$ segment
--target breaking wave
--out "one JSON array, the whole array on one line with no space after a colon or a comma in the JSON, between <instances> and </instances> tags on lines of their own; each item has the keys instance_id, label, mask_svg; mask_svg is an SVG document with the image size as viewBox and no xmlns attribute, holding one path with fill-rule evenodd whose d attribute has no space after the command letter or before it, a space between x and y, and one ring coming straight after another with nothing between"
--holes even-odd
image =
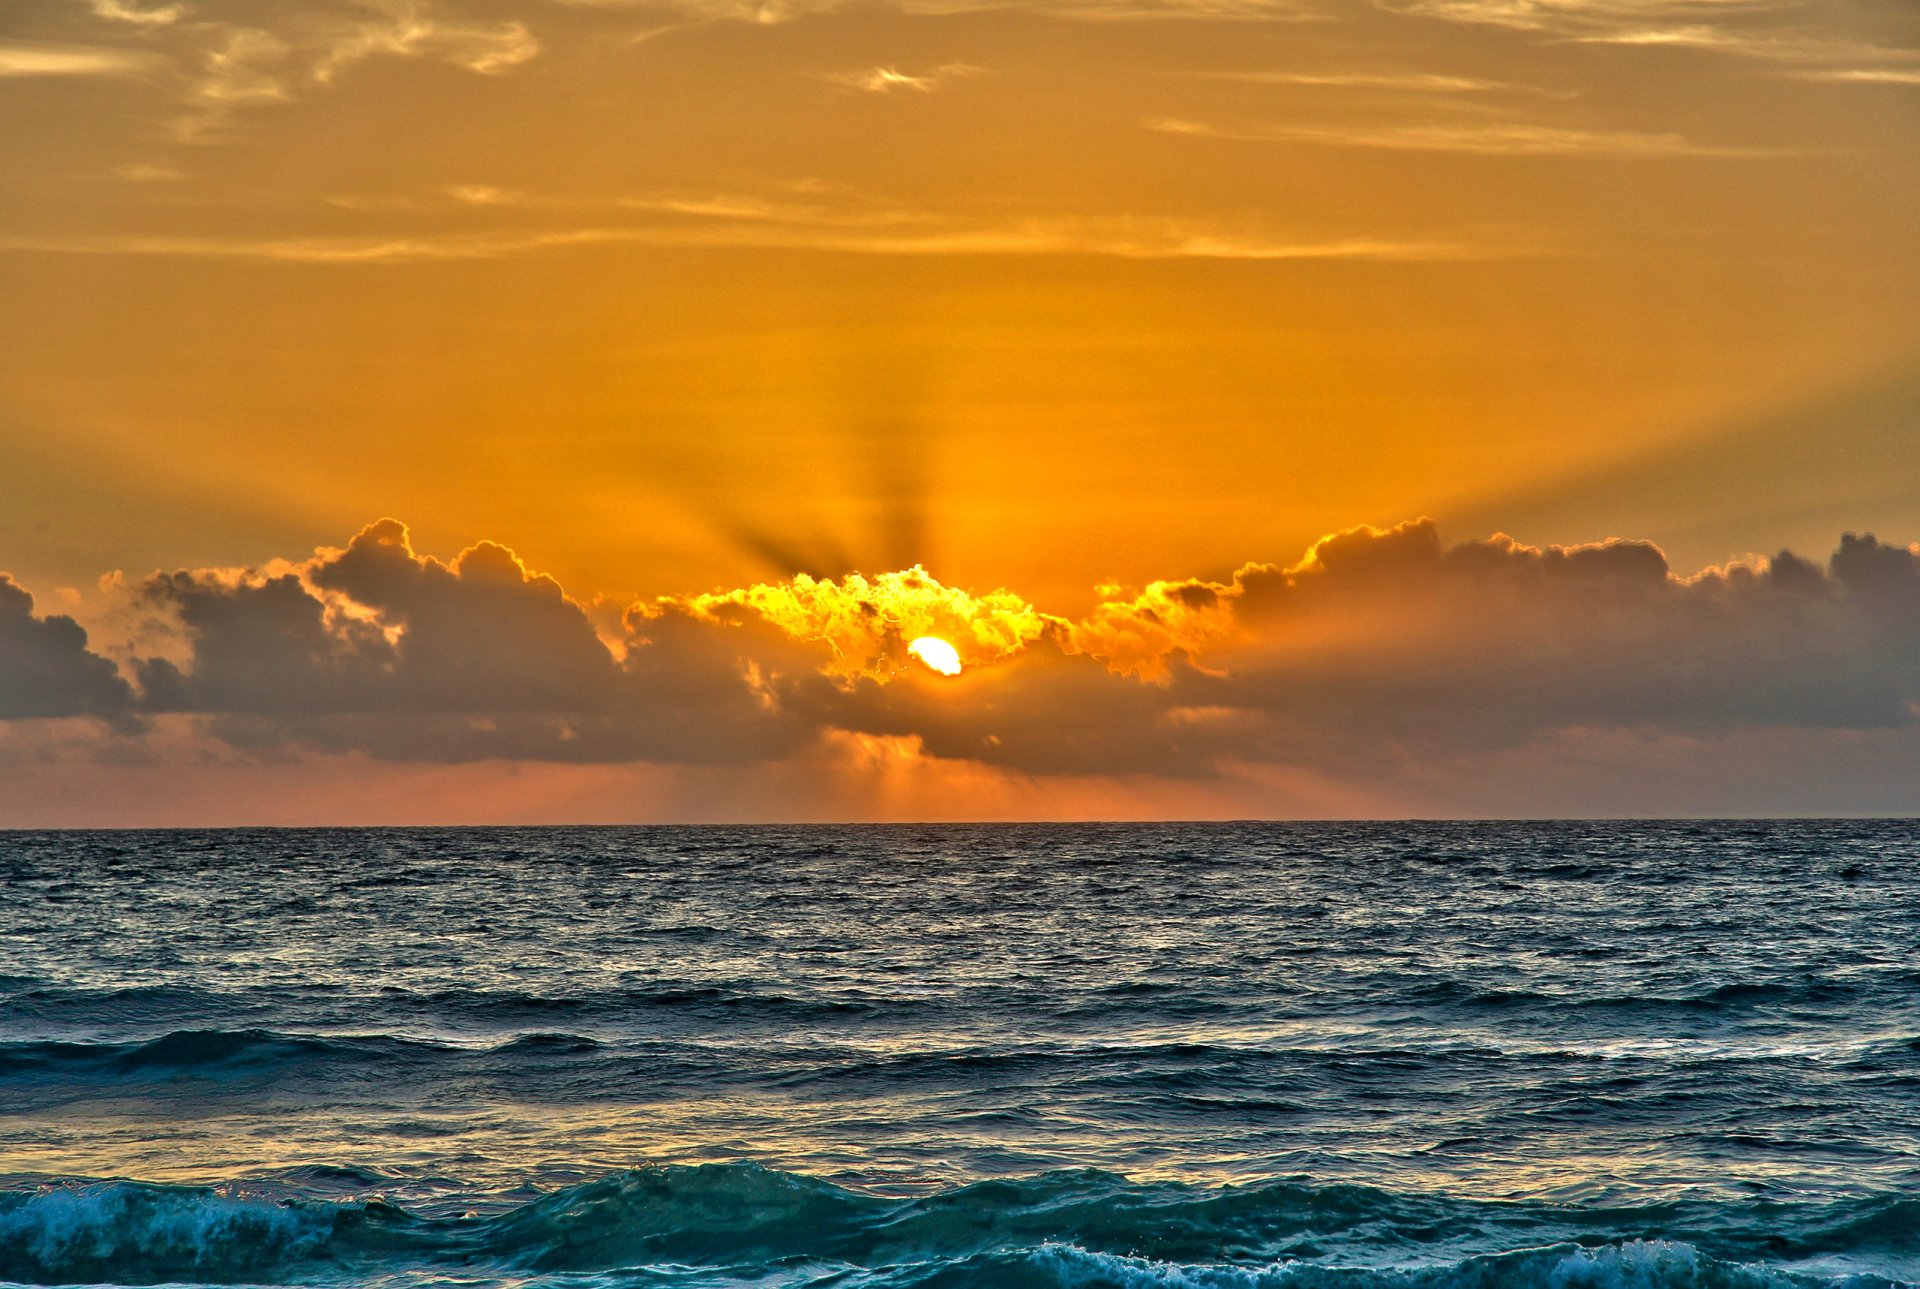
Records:
<instances>
[{"instance_id":1,"label":"breaking wave","mask_svg":"<svg viewBox=\"0 0 1920 1289\"><path fill-rule=\"evenodd\" d=\"M1105 1172L1076 1171L974 1183L912 1198L883 1197L798 1174L739 1164L650 1167L619 1173L512 1205L498 1200L452 1216L414 1212L364 1191L341 1199L301 1193L300 1175L206 1188L118 1181L62 1182L0 1193L0 1280L38 1284L252 1283L438 1279L618 1278L621 1283L967 1287L1126 1286L1466 1289L1543 1286L1559 1289L1738 1289L1765 1286L1883 1286L1910 1284L1920 1263L1920 1201L1890 1196L1822 1204L1683 1202L1615 1208L1474 1200L1285 1181L1233 1189L1131 1181Z\"/></svg>"}]
</instances>

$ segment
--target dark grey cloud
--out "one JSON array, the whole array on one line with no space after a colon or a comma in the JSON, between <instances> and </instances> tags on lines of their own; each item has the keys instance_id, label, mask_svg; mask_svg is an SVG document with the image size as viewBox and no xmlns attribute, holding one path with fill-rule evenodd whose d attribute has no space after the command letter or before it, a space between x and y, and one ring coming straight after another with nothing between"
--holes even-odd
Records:
<instances>
[{"instance_id":1,"label":"dark grey cloud","mask_svg":"<svg viewBox=\"0 0 1920 1289\"><path fill-rule=\"evenodd\" d=\"M449 564L413 552L404 525L385 519L362 530L343 551L324 553L298 571L268 577L185 571L152 576L137 591L144 602L175 620L191 647L188 663L143 659L135 666L148 710L210 715L214 733L235 747L263 752L294 745L325 751L362 751L386 758L443 761L501 758L571 761L744 761L776 754L797 736L742 651L755 632L698 622L679 611L631 615L622 659L599 638L585 609L499 544L480 542ZM763 628L752 652L775 657L793 650Z\"/></svg>"},{"instance_id":2,"label":"dark grey cloud","mask_svg":"<svg viewBox=\"0 0 1920 1289\"><path fill-rule=\"evenodd\" d=\"M90 651L86 632L70 617L59 615L35 617L33 597L5 574L0 574L0 719L43 718L90 716L124 719L131 710L132 692L111 661Z\"/></svg>"},{"instance_id":3,"label":"dark grey cloud","mask_svg":"<svg viewBox=\"0 0 1920 1289\"><path fill-rule=\"evenodd\" d=\"M1264 732L1223 753L1273 757L1341 747L1373 751L1386 739L1407 747L1448 751L1523 741L1557 729L1637 728L1702 734L1742 728L1871 729L1912 725L1920 704L1920 562L1912 549L1850 534L1823 570L1786 551L1770 561L1677 578L1655 546L1624 540L1546 551L1499 539L1445 547L1425 521L1386 532L1362 530L1323 542L1307 565L1292 572L1252 569L1222 592L1236 599L1254 640L1213 650L1175 669L1170 690L1189 705L1230 709L1257 718Z\"/></svg>"}]
</instances>

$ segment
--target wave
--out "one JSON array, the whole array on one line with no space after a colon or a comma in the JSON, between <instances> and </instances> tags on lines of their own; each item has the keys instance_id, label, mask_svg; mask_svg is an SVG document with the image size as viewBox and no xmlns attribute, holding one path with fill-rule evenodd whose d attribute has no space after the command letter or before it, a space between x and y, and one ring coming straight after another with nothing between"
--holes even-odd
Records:
<instances>
[{"instance_id":1,"label":"wave","mask_svg":"<svg viewBox=\"0 0 1920 1289\"><path fill-rule=\"evenodd\" d=\"M303 1017L345 1025L361 1019L408 1026L447 1026L478 1031L579 1023L652 1025L675 1019L714 1023L830 1023L899 1015L923 1008L923 1000L895 992L860 989L784 992L745 982L717 983L692 980L613 988L572 997L510 989L455 988L417 991L388 985L371 994L323 984L273 984L232 990L166 986L83 988L44 986L9 989L0 982L0 1011L14 1023L52 1032L110 1032L167 1022L183 1030L274 1025L276 1018Z\"/></svg>"},{"instance_id":2,"label":"wave","mask_svg":"<svg viewBox=\"0 0 1920 1289\"><path fill-rule=\"evenodd\" d=\"M78 987L0 973L0 1005L18 1019L68 1026L109 1025L164 1016L182 1022L272 1015L293 1008L509 1023L540 1017L641 1017L660 1012L735 1018L741 1015L859 1017L918 1009L941 1001L868 983L788 992L746 979L668 978L565 995L512 988L459 987L424 989L385 985L372 992L335 983L278 981L219 988L172 985ZM1647 981L1564 980L1556 986L1501 984L1429 971L1387 971L1350 983L1354 992L1336 999L1342 1009L1359 1001L1465 1015L1536 1011L1684 1017L1694 1013L1740 1016L1778 1006L1812 1006L1844 1011L1911 992L1920 972L1900 962L1869 958L1845 972L1825 968L1760 979L1698 979L1654 990ZM1302 987L1267 987L1244 995L1197 990L1175 979L1132 979L1039 996L1017 985L993 996L995 1002L1048 1002L1065 1016L1140 1011L1185 1015L1269 1011L1279 1000L1297 1003L1307 1015L1334 996ZM722 933L700 926L647 928L648 938L696 937ZM1274 948L1291 956L1323 954L1329 946L1312 943ZM727 931L733 940L751 938L748 932Z\"/></svg>"},{"instance_id":3,"label":"wave","mask_svg":"<svg viewBox=\"0 0 1920 1289\"><path fill-rule=\"evenodd\" d=\"M0 1040L0 1098L42 1107L109 1093L249 1098L269 1082L322 1106L339 1101L345 1089L386 1085L424 1089L452 1078L481 1079L488 1088L531 1099L617 1093L641 1073L653 1088L753 1086L806 1096L848 1088L909 1096L976 1085L983 1079L1018 1081L1133 1102L1160 1112L1268 1122L1274 1114L1304 1113L1318 1099L1353 1085L1423 1087L1434 1080L1527 1072L1533 1078L1582 1078L1604 1062L1622 1064L1607 1104L1625 1115L1684 1081L1702 1096L1722 1097L1778 1075L1783 1064L1822 1066L1893 1081L1909 1081L1920 1062L1920 1040L1905 1030L1822 1039L1770 1036L1593 1038L1574 1035L1394 1035L1387 1045L1343 1032L1262 1042L1256 1035L1092 1040L1065 1035L1013 1043L929 1040L925 1046L830 1039L811 1029L804 1040L735 1030L722 1045L692 1034L656 1031L650 1034L540 1025L516 1029L301 1033L266 1029L183 1029L124 1038Z\"/></svg>"},{"instance_id":4,"label":"wave","mask_svg":"<svg viewBox=\"0 0 1920 1289\"><path fill-rule=\"evenodd\" d=\"M1901 1283L1865 1275L1818 1276L1714 1259L1681 1242L1633 1241L1594 1248L1560 1246L1471 1259L1443 1266L1400 1268L1335 1267L1293 1262L1256 1267L1174 1263L1094 1252L1071 1245L1052 1245L1016 1254L989 1255L948 1265L898 1268L877 1277L846 1281L879 1289L958 1289L991 1286L1001 1289L1486 1289L1794 1289L1817 1286L1869 1289Z\"/></svg>"},{"instance_id":5,"label":"wave","mask_svg":"<svg viewBox=\"0 0 1920 1289\"><path fill-rule=\"evenodd\" d=\"M208 1190L120 1183L78 1186L65 1185L0 1195L0 1278L33 1284L109 1283L147 1284L178 1280L234 1282L268 1277L289 1263L324 1257L343 1218L355 1210L349 1206L285 1205L258 1198L238 1198Z\"/></svg>"},{"instance_id":6,"label":"wave","mask_svg":"<svg viewBox=\"0 0 1920 1289\"><path fill-rule=\"evenodd\" d=\"M794 1284L1020 1289L1024 1286L1299 1286L1303 1289L1499 1289L1521 1285L1576 1289L1756 1289L1760 1286L1884 1286L1910 1283L1920 1267L1920 1201L1890 1195L1825 1204L1683 1202L1620 1208L1486 1201L1290 1181L1210 1189L1081 1171L982 1181L912 1198L885 1197L801 1175L744 1164L645 1167L554 1191L519 1205L457 1216L420 1215L346 1185L383 1180L364 1171L314 1170L210 1188L119 1181L63 1182L0 1193L0 1279L22 1283L343 1282L393 1276L570 1277L620 1272L623 1280L698 1285L771 1279Z\"/></svg>"},{"instance_id":7,"label":"wave","mask_svg":"<svg viewBox=\"0 0 1920 1289\"><path fill-rule=\"evenodd\" d=\"M112 1075L138 1076L146 1072L161 1076L185 1070L260 1067L270 1071L308 1060L361 1062L388 1060L403 1056L440 1050L433 1044L386 1036L324 1037L285 1034L259 1029L233 1030L177 1030L144 1041L88 1042L54 1040L0 1043L0 1077L46 1071L67 1076L87 1067Z\"/></svg>"}]
</instances>

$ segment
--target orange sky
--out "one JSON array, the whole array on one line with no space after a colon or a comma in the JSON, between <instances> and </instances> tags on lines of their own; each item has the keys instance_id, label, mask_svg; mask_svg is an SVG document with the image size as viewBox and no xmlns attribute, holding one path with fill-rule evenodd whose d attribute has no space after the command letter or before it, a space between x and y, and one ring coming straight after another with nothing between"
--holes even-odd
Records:
<instances>
[{"instance_id":1,"label":"orange sky","mask_svg":"<svg viewBox=\"0 0 1920 1289\"><path fill-rule=\"evenodd\" d=\"M0 630L0 758L22 767L0 819L84 821L111 781L135 818L210 817L242 782L274 781L290 817L327 818L374 798L339 784L415 782L435 819L522 797L475 786L514 774L532 818L1449 812L1466 785L1540 761L1513 789L1471 796L1466 813L1764 808L1779 740L1845 738L1868 766L1911 715L1908 619L1828 568L1820 635L1752 599L1708 609L1696 570L1788 546L1821 563L1847 532L1875 532L1897 554L1920 526L1920 13L1904 0L1078 0L1000 5L772 3L22 0L0 24L0 567L35 598L15 644ZM147 581L155 569L226 569L226 589L262 584L391 514L423 560L498 541L543 572L624 668L622 608L891 572L920 564L944 589L1009 600L1057 625L973 665L1041 689L1002 701L1130 711L1111 738L1238 720L1243 738L1173 738L1180 755L1109 761L966 750L963 740L1019 734L839 688L754 758L626 742L577 764L533 744L492 751L308 727L210 684L163 702L142 659L215 674L209 639ZM1588 679L1591 701L1569 707L1514 688L1473 693L1514 716L1496 739L1438 740L1472 685L1388 650L1350 676L1332 636L1408 630L1399 590L1173 647L1166 669L1086 640L1157 580L1228 587L1242 565L1295 569L1325 534L1433 517L1441 551L1504 531L1531 548L1639 538L1662 548L1671 603L1620 607L1623 657L1655 638L1696 660ZM1781 664L1746 678L1767 693L1678 718L1645 677L1745 648ZM80 671L36 671L55 614L76 616L127 695L49 698ZM348 618L406 636L410 618L304 582L330 615L302 661L355 655ZM1500 596L1538 661L1586 629L1532 582ZM1656 770L1679 739L1730 740L1690 798ZM824 657L725 657L853 685L833 632L798 633ZM1420 627L1436 650L1483 601L1446 574ZM1920 808L1839 771L1808 809ZM412 720L495 719L490 703L419 683ZM1206 703L1112 696L1179 691L1190 666L1248 686ZM1372 722L1378 694L1411 673L1405 721ZM891 660L902 621L885 621L872 648ZM1308 676L1347 705L1303 702Z\"/></svg>"}]
</instances>

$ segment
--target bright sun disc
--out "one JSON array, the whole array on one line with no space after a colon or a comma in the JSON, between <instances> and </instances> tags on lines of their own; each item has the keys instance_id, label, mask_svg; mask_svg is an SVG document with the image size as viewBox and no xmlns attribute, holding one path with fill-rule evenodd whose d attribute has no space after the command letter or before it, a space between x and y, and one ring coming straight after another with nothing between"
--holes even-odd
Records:
<instances>
[{"instance_id":1,"label":"bright sun disc","mask_svg":"<svg viewBox=\"0 0 1920 1289\"><path fill-rule=\"evenodd\" d=\"M908 646L908 652L932 670L942 675L951 676L958 675L962 669L962 662L956 649L945 640L931 636L923 636L913 640Z\"/></svg>"}]
</instances>

